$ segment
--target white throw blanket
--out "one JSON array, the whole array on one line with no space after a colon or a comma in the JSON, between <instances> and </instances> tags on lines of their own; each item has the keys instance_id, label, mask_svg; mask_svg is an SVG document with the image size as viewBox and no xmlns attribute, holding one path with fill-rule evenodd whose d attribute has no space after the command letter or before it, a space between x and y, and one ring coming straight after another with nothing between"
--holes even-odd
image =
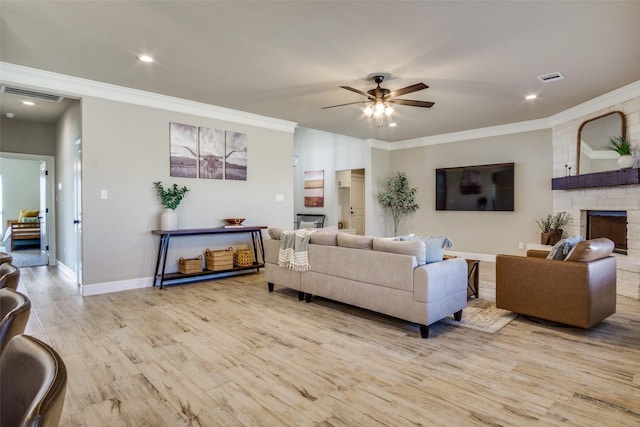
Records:
<instances>
[{"instance_id":1,"label":"white throw blanket","mask_svg":"<svg viewBox=\"0 0 640 427\"><path fill-rule=\"evenodd\" d=\"M306 271L310 269L308 253L308 245L310 240L310 236L317 230L313 229L301 229L295 230L282 231L281 240L278 259L278 265L282 267L293 269L295 271Z\"/></svg>"}]
</instances>

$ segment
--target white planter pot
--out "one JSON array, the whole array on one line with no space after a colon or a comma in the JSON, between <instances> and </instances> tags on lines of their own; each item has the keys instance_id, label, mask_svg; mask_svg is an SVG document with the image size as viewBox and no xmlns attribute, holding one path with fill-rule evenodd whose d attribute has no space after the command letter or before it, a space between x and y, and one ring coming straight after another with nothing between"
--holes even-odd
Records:
<instances>
[{"instance_id":1,"label":"white planter pot","mask_svg":"<svg viewBox=\"0 0 640 427\"><path fill-rule=\"evenodd\" d=\"M174 230L178 229L178 217L174 210L170 209L165 209L160 216L160 230Z\"/></svg>"},{"instance_id":2,"label":"white planter pot","mask_svg":"<svg viewBox=\"0 0 640 427\"><path fill-rule=\"evenodd\" d=\"M631 155L623 155L618 158L617 163L619 168L622 169L626 169L631 168L634 166L635 162L635 158Z\"/></svg>"}]
</instances>

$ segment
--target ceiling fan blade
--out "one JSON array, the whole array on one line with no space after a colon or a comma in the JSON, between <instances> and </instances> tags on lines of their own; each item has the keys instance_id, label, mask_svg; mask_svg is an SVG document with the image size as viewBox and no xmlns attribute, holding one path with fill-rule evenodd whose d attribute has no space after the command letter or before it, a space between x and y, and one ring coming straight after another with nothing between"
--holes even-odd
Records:
<instances>
[{"instance_id":1,"label":"ceiling fan blade","mask_svg":"<svg viewBox=\"0 0 640 427\"><path fill-rule=\"evenodd\" d=\"M331 108L344 106L349 105L365 103L369 103L371 101L356 101L358 102L354 102L342 104L325 107L320 108L322 109L326 109Z\"/></svg>"},{"instance_id":2,"label":"ceiling fan blade","mask_svg":"<svg viewBox=\"0 0 640 427\"><path fill-rule=\"evenodd\" d=\"M399 96L429 88L426 84L422 83L418 83L416 84L392 91L385 96L385 100L386 99Z\"/></svg>"},{"instance_id":3,"label":"ceiling fan blade","mask_svg":"<svg viewBox=\"0 0 640 427\"><path fill-rule=\"evenodd\" d=\"M367 93L351 87L347 86L339 86L342 88L359 94L364 96L368 98L368 99L375 100L375 97Z\"/></svg>"},{"instance_id":4,"label":"ceiling fan blade","mask_svg":"<svg viewBox=\"0 0 640 427\"><path fill-rule=\"evenodd\" d=\"M402 105L431 108L434 104L434 102L420 101L416 100L394 99L390 100L385 101L391 103Z\"/></svg>"}]
</instances>

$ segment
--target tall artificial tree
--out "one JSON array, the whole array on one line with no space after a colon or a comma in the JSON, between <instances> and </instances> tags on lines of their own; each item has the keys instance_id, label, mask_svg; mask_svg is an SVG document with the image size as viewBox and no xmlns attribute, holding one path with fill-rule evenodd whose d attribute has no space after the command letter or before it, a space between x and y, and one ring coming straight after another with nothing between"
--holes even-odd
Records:
<instances>
[{"instance_id":1,"label":"tall artificial tree","mask_svg":"<svg viewBox=\"0 0 640 427\"><path fill-rule=\"evenodd\" d=\"M382 206L391 210L392 215L394 222L394 236L397 236L399 223L405 216L418 210L419 206L415 201L415 194L417 189L409 186L405 172L396 172L395 175L388 177L386 181L386 189L378 193L378 201Z\"/></svg>"}]
</instances>

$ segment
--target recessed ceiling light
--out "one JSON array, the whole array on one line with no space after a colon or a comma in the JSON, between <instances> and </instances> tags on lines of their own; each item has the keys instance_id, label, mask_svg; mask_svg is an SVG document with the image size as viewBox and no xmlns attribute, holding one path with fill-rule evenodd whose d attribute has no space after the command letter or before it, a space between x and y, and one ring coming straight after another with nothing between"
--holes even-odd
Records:
<instances>
[{"instance_id":1,"label":"recessed ceiling light","mask_svg":"<svg viewBox=\"0 0 640 427\"><path fill-rule=\"evenodd\" d=\"M9 112L5 113L5 115L6 117L11 119L15 117L15 114L10 112Z\"/></svg>"},{"instance_id":2,"label":"recessed ceiling light","mask_svg":"<svg viewBox=\"0 0 640 427\"><path fill-rule=\"evenodd\" d=\"M396 127L397 125L397 123L389 123L389 127Z\"/></svg>"},{"instance_id":3,"label":"recessed ceiling light","mask_svg":"<svg viewBox=\"0 0 640 427\"><path fill-rule=\"evenodd\" d=\"M35 104L34 102L30 101L22 101L23 104L29 106L34 106Z\"/></svg>"},{"instance_id":4,"label":"recessed ceiling light","mask_svg":"<svg viewBox=\"0 0 640 427\"><path fill-rule=\"evenodd\" d=\"M139 55L138 54L138 59L141 61L149 63L153 62L154 60L151 56L143 54Z\"/></svg>"},{"instance_id":5,"label":"recessed ceiling light","mask_svg":"<svg viewBox=\"0 0 640 427\"><path fill-rule=\"evenodd\" d=\"M530 94L525 97L526 100L532 100L537 98L537 95L535 94Z\"/></svg>"}]
</instances>

